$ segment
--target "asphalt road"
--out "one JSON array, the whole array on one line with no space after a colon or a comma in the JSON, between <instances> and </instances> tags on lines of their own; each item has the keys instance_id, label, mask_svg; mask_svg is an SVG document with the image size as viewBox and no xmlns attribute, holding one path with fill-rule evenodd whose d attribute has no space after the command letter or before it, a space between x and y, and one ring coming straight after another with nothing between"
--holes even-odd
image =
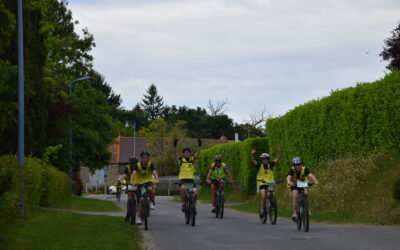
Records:
<instances>
[{"instance_id":1,"label":"asphalt road","mask_svg":"<svg viewBox=\"0 0 400 250\"><path fill-rule=\"evenodd\" d=\"M196 226L193 227L185 224L183 214L180 210L181 203L172 202L170 197L156 197L156 210L152 211L149 220L149 233L145 236L145 240L153 239L157 250L172 250L189 249L193 250L230 249L329 249L337 250L350 249L400 249L400 226L371 226L349 225L332 225L317 223L311 223L309 232L298 231L294 223L288 219L278 218L277 225L264 224L260 223L257 215L244 213L226 209L223 220L215 218L211 212L210 205L198 204L198 215L196 219ZM126 204L126 195L117 204L123 208Z\"/></svg>"}]
</instances>

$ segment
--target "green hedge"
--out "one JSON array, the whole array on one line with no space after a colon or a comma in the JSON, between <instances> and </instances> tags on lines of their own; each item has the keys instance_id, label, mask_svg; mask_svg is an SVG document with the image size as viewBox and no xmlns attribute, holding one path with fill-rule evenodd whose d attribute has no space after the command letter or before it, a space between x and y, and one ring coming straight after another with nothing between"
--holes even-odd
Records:
<instances>
[{"instance_id":1,"label":"green hedge","mask_svg":"<svg viewBox=\"0 0 400 250\"><path fill-rule=\"evenodd\" d=\"M290 111L284 116L266 121L266 134L271 144L282 144L284 155L282 163L289 166L292 158L296 156L303 157L307 166L316 166L323 161L364 154L379 149L400 151L400 72L394 71L380 80L373 83L359 84L355 87L334 91L327 97L309 102ZM279 174L284 175L286 170L281 167Z\"/></svg>"},{"instance_id":2,"label":"green hedge","mask_svg":"<svg viewBox=\"0 0 400 250\"><path fill-rule=\"evenodd\" d=\"M68 196L68 179L67 175L39 159L29 157L25 158L25 164L23 170L20 166L16 156L12 155L8 155L0 157L0 228L12 222L18 216L19 208L19 201L21 197L21 178L24 177L24 188L25 214L29 217L31 210L39 205L47 206L56 203L58 200Z\"/></svg>"},{"instance_id":3,"label":"green hedge","mask_svg":"<svg viewBox=\"0 0 400 250\"><path fill-rule=\"evenodd\" d=\"M208 149L202 150L199 159L199 174L202 180L205 180L209 169L210 165L214 160L215 155L221 155L224 161L229 167L235 182L241 184L244 192L248 194L254 193L256 185L255 179L256 179L257 170L251 162L250 157L250 152L252 147L256 147L257 151L256 156L258 157L263 152L268 152L269 150L268 140L264 138L251 138L253 139L248 139L242 142L233 142L214 146Z\"/></svg>"}]
</instances>

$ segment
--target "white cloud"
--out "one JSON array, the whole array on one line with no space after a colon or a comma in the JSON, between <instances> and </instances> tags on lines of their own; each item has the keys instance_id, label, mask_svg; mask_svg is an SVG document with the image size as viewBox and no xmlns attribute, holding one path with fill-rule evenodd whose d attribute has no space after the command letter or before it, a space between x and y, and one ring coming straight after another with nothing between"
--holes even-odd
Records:
<instances>
[{"instance_id":1,"label":"white cloud","mask_svg":"<svg viewBox=\"0 0 400 250\"><path fill-rule=\"evenodd\" d=\"M252 111L266 109L277 116L302 103L329 94L330 90L354 85L358 82L374 81L382 76L386 63L381 62L379 56L383 43L399 20L400 2L393 0L382 1L366 0L351 1L343 0L331 0L323 1L311 0L253 1L211 0L163 1L93 0L89 1L70 1L74 17L95 36L97 46L94 50L95 68L103 74L116 92L121 94L126 108L130 108L141 100L143 93L151 83L155 83L167 105L206 106L208 99L229 99L228 112L237 122L242 122Z\"/></svg>"}]
</instances>

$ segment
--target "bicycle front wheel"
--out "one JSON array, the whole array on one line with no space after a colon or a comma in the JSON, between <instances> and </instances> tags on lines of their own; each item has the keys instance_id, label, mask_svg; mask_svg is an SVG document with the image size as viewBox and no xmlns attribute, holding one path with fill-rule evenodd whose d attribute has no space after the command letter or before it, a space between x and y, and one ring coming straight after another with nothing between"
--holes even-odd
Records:
<instances>
[{"instance_id":1,"label":"bicycle front wheel","mask_svg":"<svg viewBox=\"0 0 400 250\"><path fill-rule=\"evenodd\" d=\"M219 206L220 210L220 218L222 219L224 215L224 195L222 194L221 193Z\"/></svg>"},{"instance_id":2,"label":"bicycle front wheel","mask_svg":"<svg viewBox=\"0 0 400 250\"><path fill-rule=\"evenodd\" d=\"M147 199L143 199L142 202L142 216L141 216L143 221L145 230L148 230L148 225L149 209L149 201Z\"/></svg>"},{"instance_id":3,"label":"bicycle front wheel","mask_svg":"<svg viewBox=\"0 0 400 250\"><path fill-rule=\"evenodd\" d=\"M303 228L304 232L308 232L309 230L309 214L308 201L306 197L303 202L302 220Z\"/></svg>"},{"instance_id":4,"label":"bicycle front wheel","mask_svg":"<svg viewBox=\"0 0 400 250\"><path fill-rule=\"evenodd\" d=\"M269 216L270 222L273 226L274 225L276 224L277 216L277 203L275 195L273 195L269 203Z\"/></svg>"},{"instance_id":5,"label":"bicycle front wheel","mask_svg":"<svg viewBox=\"0 0 400 250\"><path fill-rule=\"evenodd\" d=\"M132 196L130 200L130 220L131 224L135 224L136 222L136 197L134 196Z\"/></svg>"}]
</instances>

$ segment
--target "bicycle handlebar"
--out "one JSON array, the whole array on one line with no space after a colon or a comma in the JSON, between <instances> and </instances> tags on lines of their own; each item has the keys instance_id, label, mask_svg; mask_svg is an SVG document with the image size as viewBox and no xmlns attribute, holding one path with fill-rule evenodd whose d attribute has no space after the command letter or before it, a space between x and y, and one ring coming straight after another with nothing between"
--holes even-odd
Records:
<instances>
[{"instance_id":1,"label":"bicycle handlebar","mask_svg":"<svg viewBox=\"0 0 400 250\"><path fill-rule=\"evenodd\" d=\"M287 181L281 180L277 181L270 181L276 184L278 184L286 182ZM257 179L257 181L259 181L263 183L268 183L268 181L261 180Z\"/></svg>"}]
</instances>

